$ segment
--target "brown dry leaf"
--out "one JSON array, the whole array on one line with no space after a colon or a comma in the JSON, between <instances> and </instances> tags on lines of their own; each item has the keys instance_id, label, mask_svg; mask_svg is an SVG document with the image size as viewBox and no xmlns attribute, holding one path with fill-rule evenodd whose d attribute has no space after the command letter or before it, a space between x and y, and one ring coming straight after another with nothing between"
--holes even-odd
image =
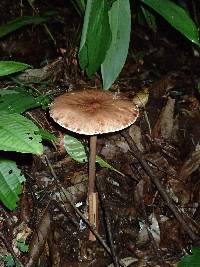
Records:
<instances>
[{"instance_id":1,"label":"brown dry leaf","mask_svg":"<svg viewBox=\"0 0 200 267\"><path fill-rule=\"evenodd\" d=\"M155 215L155 213L151 213L148 218L149 225L147 225L143 222L141 220L140 225L140 229L137 240L137 245L140 246L140 247L148 244L150 240L149 239L149 235L148 231L151 233L152 237L157 245L159 246L160 240L160 230L159 225L157 219Z\"/></svg>"},{"instance_id":2,"label":"brown dry leaf","mask_svg":"<svg viewBox=\"0 0 200 267\"><path fill-rule=\"evenodd\" d=\"M198 110L200 105L200 101L194 96L185 95L184 97L183 95L183 100L182 100L184 103L185 108L182 109L182 112L184 112L190 116L193 117L195 117L196 113Z\"/></svg>"},{"instance_id":3,"label":"brown dry leaf","mask_svg":"<svg viewBox=\"0 0 200 267\"><path fill-rule=\"evenodd\" d=\"M141 259L138 262L133 265L130 266L133 267L151 267L149 266L154 267L163 267L163 265L157 264L156 265L155 261L144 259L145 260ZM164 266L171 267L177 267L177 264L172 262L165 262L166 265Z\"/></svg>"},{"instance_id":4,"label":"brown dry leaf","mask_svg":"<svg viewBox=\"0 0 200 267\"><path fill-rule=\"evenodd\" d=\"M185 161L181 166L180 170L178 172L177 176L183 181L187 180L188 177L195 171L199 168L200 164L200 146L198 143L195 149L191 155L190 158Z\"/></svg>"},{"instance_id":5,"label":"brown dry leaf","mask_svg":"<svg viewBox=\"0 0 200 267\"><path fill-rule=\"evenodd\" d=\"M171 176L168 182L168 188L167 190L170 196L175 202L180 204L182 206L188 204L190 200L190 197L191 193L183 182L179 180L175 179L174 180Z\"/></svg>"},{"instance_id":6,"label":"brown dry leaf","mask_svg":"<svg viewBox=\"0 0 200 267\"><path fill-rule=\"evenodd\" d=\"M168 178L168 176L176 177L175 176L176 173L174 169L171 165L170 166L166 158L158 152L154 153L153 153L145 155L145 159L151 164L151 168L157 173L158 177L163 177L163 174L166 174Z\"/></svg>"},{"instance_id":7,"label":"brown dry leaf","mask_svg":"<svg viewBox=\"0 0 200 267\"><path fill-rule=\"evenodd\" d=\"M141 152L144 152L144 147L142 143L142 135L140 127L136 125L132 125L129 129L129 134L133 140L136 144L138 148Z\"/></svg>"},{"instance_id":8,"label":"brown dry leaf","mask_svg":"<svg viewBox=\"0 0 200 267\"><path fill-rule=\"evenodd\" d=\"M166 104L163 108L155 125L152 131L152 135L154 138L167 140L171 139L172 133L173 132L174 118L173 120L174 114L175 100L170 97L168 97L168 100Z\"/></svg>"},{"instance_id":9,"label":"brown dry leaf","mask_svg":"<svg viewBox=\"0 0 200 267\"><path fill-rule=\"evenodd\" d=\"M41 82L50 78L62 68L63 68L63 59L60 57L59 57L52 62L39 69L28 69L26 70L21 74L16 77L22 82L29 82L34 81Z\"/></svg>"},{"instance_id":10,"label":"brown dry leaf","mask_svg":"<svg viewBox=\"0 0 200 267\"><path fill-rule=\"evenodd\" d=\"M164 217L164 221L162 217L161 217L159 222L161 239L160 240L160 248L162 248L166 249L166 248L171 251L181 252L185 244L184 243L184 237L182 237L182 234L181 225L177 223L176 219L167 219L166 221L166 217Z\"/></svg>"},{"instance_id":11,"label":"brown dry leaf","mask_svg":"<svg viewBox=\"0 0 200 267\"><path fill-rule=\"evenodd\" d=\"M191 193L188 189L185 183L179 179L176 179L177 175L177 173L175 169L172 165L170 165L166 158L158 153L153 153L149 155L148 154L147 160L152 164L153 164L152 168L155 168L155 171L161 178L164 174L165 176L166 189L171 198L177 203L179 203L183 205L188 203L190 199L190 193Z\"/></svg>"},{"instance_id":12,"label":"brown dry leaf","mask_svg":"<svg viewBox=\"0 0 200 267\"><path fill-rule=\"evenodd\" d=\"M142 180L137 184L135 194L135 202L137 206L140 206L141 200L140 201L141 197L142 196L144 204L148 206L154 205L153 204L155 200L155 193L152 189L152 184L149 177L147 176L145 172L141 169L140 172L140 177L142 177Z\"/></svg>"},{"instance_id":13,"label":"brown dry leaf","mask_svg":"<svg viewBox=\"0 0 200 267\"><path fill-rule=\"evenodd\" d=\"M29 250L28 261L26 264L26 266L35 266L36 262L38 261L39 257L43 250L45 245L45 243L48 237L48 235L50 231L50 222L51 224L50 214L46 209L41 218L39 223L38 223L37 227L34 232L29 246Z\"/></svg>"},{"instance_id":14,"label":"brown dry leaf","mask_svg":"<svg viewBox=\"0 0 200 267\"><path fill-rule=\"evenodd\" d=\"M151 89L151 94L156 98L160 98L164 96L168 91L174 87L176 82L175 78L175 74L171 73L166 75L159 80L152 84Z\"/></svg>"}]
</instances>

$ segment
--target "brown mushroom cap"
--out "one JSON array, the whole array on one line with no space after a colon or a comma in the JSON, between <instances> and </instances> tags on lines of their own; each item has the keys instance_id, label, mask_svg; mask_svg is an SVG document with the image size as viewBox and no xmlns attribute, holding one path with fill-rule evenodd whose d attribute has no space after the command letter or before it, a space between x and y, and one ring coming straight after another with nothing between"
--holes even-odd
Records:
<instances>
[{"instance_id":1,"label":"brown mushroom cap","mask_svg":"<svg viewBox=\"0 0 200 267\"><path fill-rule=\"evenodd\" d=\"M91 90L75 91L58 96L50 106L50 114L53 119L60 125L65 128L71 131L81 134L89 135L93 135L105 133L118 131L123 129L129 126L135 122L139 114L138 107L130 101L126 100L123 100L111 93L106 91L90 89Z\"/></svg>"}]
</instances>

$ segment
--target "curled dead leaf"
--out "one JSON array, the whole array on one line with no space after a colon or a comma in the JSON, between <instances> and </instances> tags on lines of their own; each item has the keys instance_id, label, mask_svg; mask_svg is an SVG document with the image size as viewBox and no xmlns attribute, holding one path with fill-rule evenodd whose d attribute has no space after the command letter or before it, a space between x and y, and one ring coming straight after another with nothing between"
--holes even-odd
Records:
<instances>
[{"instance_id":1,"label":"curled dead leaf","mask_svg":"<svg viewBox=\"0 0 200 267\"><path fill-rule=\"evenodd\" d=\"M168 100L166 104L163 108L155 125L152 132L153 137L155 138L167 140L171 139L172 134L173 130L174 120L174 116L175 100L170 97L168 97Z\"/></svg>"},{"instance_id":2,"label":"curled dead leaf","mask_svg":"<svg viewBox=\"0 0 200 267\"><path fill-rule=\"evenodd\" d=\"M145 107L148 101L149 97L149 89L147 88L143 88L145 89L140 90L133 98L132 100L134 104L136 104L138 107L143 108Z\"/></svg>"},{"instance_id":3,"label":"curled dead leaf","mask_svg":"<svg viewBox=\"0 0 200 267\"><path fill-rule=\"evenodd\" d=\"M185 161L182 165L178 173L178 177L183 181L184 181L195 171L199 168L200 164L200 146L198 143L195 149L191 155L190 158Z\"/></svg>"}]
</instances>

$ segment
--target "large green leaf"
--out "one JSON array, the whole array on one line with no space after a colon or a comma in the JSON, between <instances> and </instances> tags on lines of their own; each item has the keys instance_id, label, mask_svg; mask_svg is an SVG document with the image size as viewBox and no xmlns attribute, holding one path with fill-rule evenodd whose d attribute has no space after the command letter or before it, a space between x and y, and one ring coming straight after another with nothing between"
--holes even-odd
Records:
<instances>
[{"instance_id":1,"label":"large green leaf","mask_svg":"<svg viewBox=\"0 0 200 267\"><path fill-rule=\"evenodd\" d=\"M41 154L43 151L43 147L41 143L41 136L37 133L39 130L37 126L31 121L27 119L21 115L15 113L11 113L13 114L7 112L1 111L0 118L0 150L9 151L14 151L18 152L27 153Z\"/></svg>"},{"instance_id":2,"label":"large green leaf","mask_svg":"<svg viewBox=\"0 0 200 267\"><path fill-rule=\"evenodd\" d=\"M188 14L187 11L180 6L169 0L139 0L143 3L147 5L153 9L167 20L170 24L184 35L191 41L199 46L200 46L198 29L194 22Z\"/></svg>"},{"instance_id":3,"label":"large green leaf","mask_svg":"<svg viewBox=\"0 0 200 267\"><path fill-rule=\"evenodd\" d=\"M18 72L19 72L31 67L31 66L24 63L17 62L13 61L0 61L0 76L3 76Z\"/></svg>"},{"instance_id":4,"label":"large green leaf","mask_svg":"<svg viewBox=\"0 0 200 267\"><path fill-rule=\"evenodd\" d=\"M64 139L64 146L68 154L75 160L81 163L89 162L88 161L87 155L83 145L80 141L73 137L69 135L65 134ZM96 161L101 167L110 169L124 176L125 175L113 167L99 156L96 156Z\"/></svg>"},{"instance_id":5,"label":"large green leaf","mask_svg":"<svg viewBox=\"0 0 200 267\"><path fill-rule=\"evenodd\" d=\"M33 108L40 106L41 104L38 100L37 102L37 98L35 98L29 94L28 94L24 91L22 91L12 90L12 93L9 93L9 90L2 89L0 92L0 112L3 111L8 111L14 113L22 113L27 110ZM7 90L7 95L6 93Z\"/></svg>"},{"instance_id":6,"label":"large green leaf","mask_svg":"<svg viewBox=\"0 0 200 267\"><path fill-rule=\"evenodd\" d=\"M112 33L112 39L111 44L108 51L107 51L105 59L101 66L101 70L103 81L103 88L106 89L110 88L110 87L115 80L119 74L125 63L126 58L128 53L128 49L130 40L131 22L130 5L128 0L116 0L113 4L109 12L109 17L110 25Z\"/></svg>"},{"instance_id":7,"label":"large green leaf","mask_svg":"<svg viewBox=\"0 0 200 267\"><path fill-rule=\"evenodd\" d=\"M88 0L87 2L85 14L83 27L81 40L79 52L79 62L82 69L86 70L89 77L93 75L98 69L103 61L105 57L106 52L110 44L111 38L111 33L109 24L108 9L108 5L107 0Z\"/></svg>"},{"instance_id":8,"label":"large green leaf","mask_svg":"<svg viewBox=\"0 0 200 267\"><path fill-rule=\"evenodd\" d=\"M200 266L200 247L193 247L192 249L192 253L191 255L187 255L183 257L178 265L178 267L196 267Z\"/></svg>"},{"instance_id":9,"label":"large green leaf","mask_svg":"<svg viewBox=\"0 0 200 267\"><path fill-rule=\"evenodd\" d=\"M156 19L155 15L151 12L152 10L151 8L151 11L148 7L144 6L141 6L141 11L144 17L149 28L154 32L158 31L157 30Z\"/></svg>"},{"instance_id":10,"label":"large green leaf","mask_svg":"<svg viewBox=\"0 0 200 267\"><path fill-rule=\"evenodd\" d=\"M0 199L3 203L8 209L12 210L16 207L16 203L19 199L18 195L20 194L22 189L22 185L20 184L25 181L25 177L21 174L21 172L17 167L15 162L7 159L0 158Z\"/></svg>"},{"instance_id":11,"label":"large green leaf","mask_svg":"<svg viewBox=\"0 0 200 267\"><path fill-rule=\"evenodd\" d=\"M44 23L51 19L54 15L55 17L56 12L52 11L48 11L50 12L46 12L44 15L40 16L22 16L8 22L7 24L0 26L0 38L22 27L27 25L34 24L39 24Z\"/></svg>"}]
</instances>

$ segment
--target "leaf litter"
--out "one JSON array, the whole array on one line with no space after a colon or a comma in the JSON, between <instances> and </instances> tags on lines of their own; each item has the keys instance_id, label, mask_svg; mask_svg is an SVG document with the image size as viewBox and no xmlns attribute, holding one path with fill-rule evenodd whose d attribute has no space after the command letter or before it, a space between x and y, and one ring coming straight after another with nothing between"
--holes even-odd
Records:
<instances>
[{"instance_id":1,"label":"leaf litter","mask_svg":"<svg viewBox=\"0 0 200 267\"><path fill-rule=\"evenodd\" d=\"M17 210L10 212L3 208L0 213L1 219L0 229L10 242L1 242L1 250L2 256L9 254L12 250L9 246L17 236L23 236L29 246L28 253L16 252L25 266L35 266L40 258L40 266L97 266L101 267L112 266L114 257L120 260L121 266L145 267L150 266L177 266L182 256L189 252L190 244L198 245L197 238L199 234L200 210L200 185L199 180L200 150L199 146L200 134L200 125L199 100L193 84L198 78L199 61L182 48L179 59L180 49L177 45L173 44L173 58L174 66L172 67L172 56L169 52L172 46L157 37L161 47L154 47L154 52L148 53L152 48L151 41L145 44L147 48L146 55L140 63L135 63L130 53L125 67L118 80L111 89L127 97L139 105L141 114L139 120L126 131L135 144L136 148L128 146L127 137L118 133L101 137L98 143L98 154L116 169L123 173L124 177L115 171L97 166L97 187L100 197L100 204L99 216L100 224L99 231L100 239L92 244L88 241L87 210L87 164L77 162L71 158L63 148L65 131L53 123L49 118L48 113L40 109L28 111L37 124L59 136L59 143L52 144L51 142L44 144L44 155L31 158L30 162L22 158L19 163L27 179ZM77 64L68 63L67 67L68 73L62 69L63 63L59 58L55 58L55 64L49 64L42 68L34 69L19 78L23 82L32 82L31 77L41 82L54 76L47 91L53 95L61 94L67 89L63 87L63 80L67 78L67 88L93 86L100 83L98 76L88 82L83 77L78 70ZM81 136L81 141L87 148L89 139ZM136 41L136 52L140 52L140 42L139 37ZM142 157L135 156L137 148ZM104 241L109 248L103 245ZM78 212L83 213L82 218ZM170 204L166 201L171 200Z\"/></svg>"}]
</instances>

